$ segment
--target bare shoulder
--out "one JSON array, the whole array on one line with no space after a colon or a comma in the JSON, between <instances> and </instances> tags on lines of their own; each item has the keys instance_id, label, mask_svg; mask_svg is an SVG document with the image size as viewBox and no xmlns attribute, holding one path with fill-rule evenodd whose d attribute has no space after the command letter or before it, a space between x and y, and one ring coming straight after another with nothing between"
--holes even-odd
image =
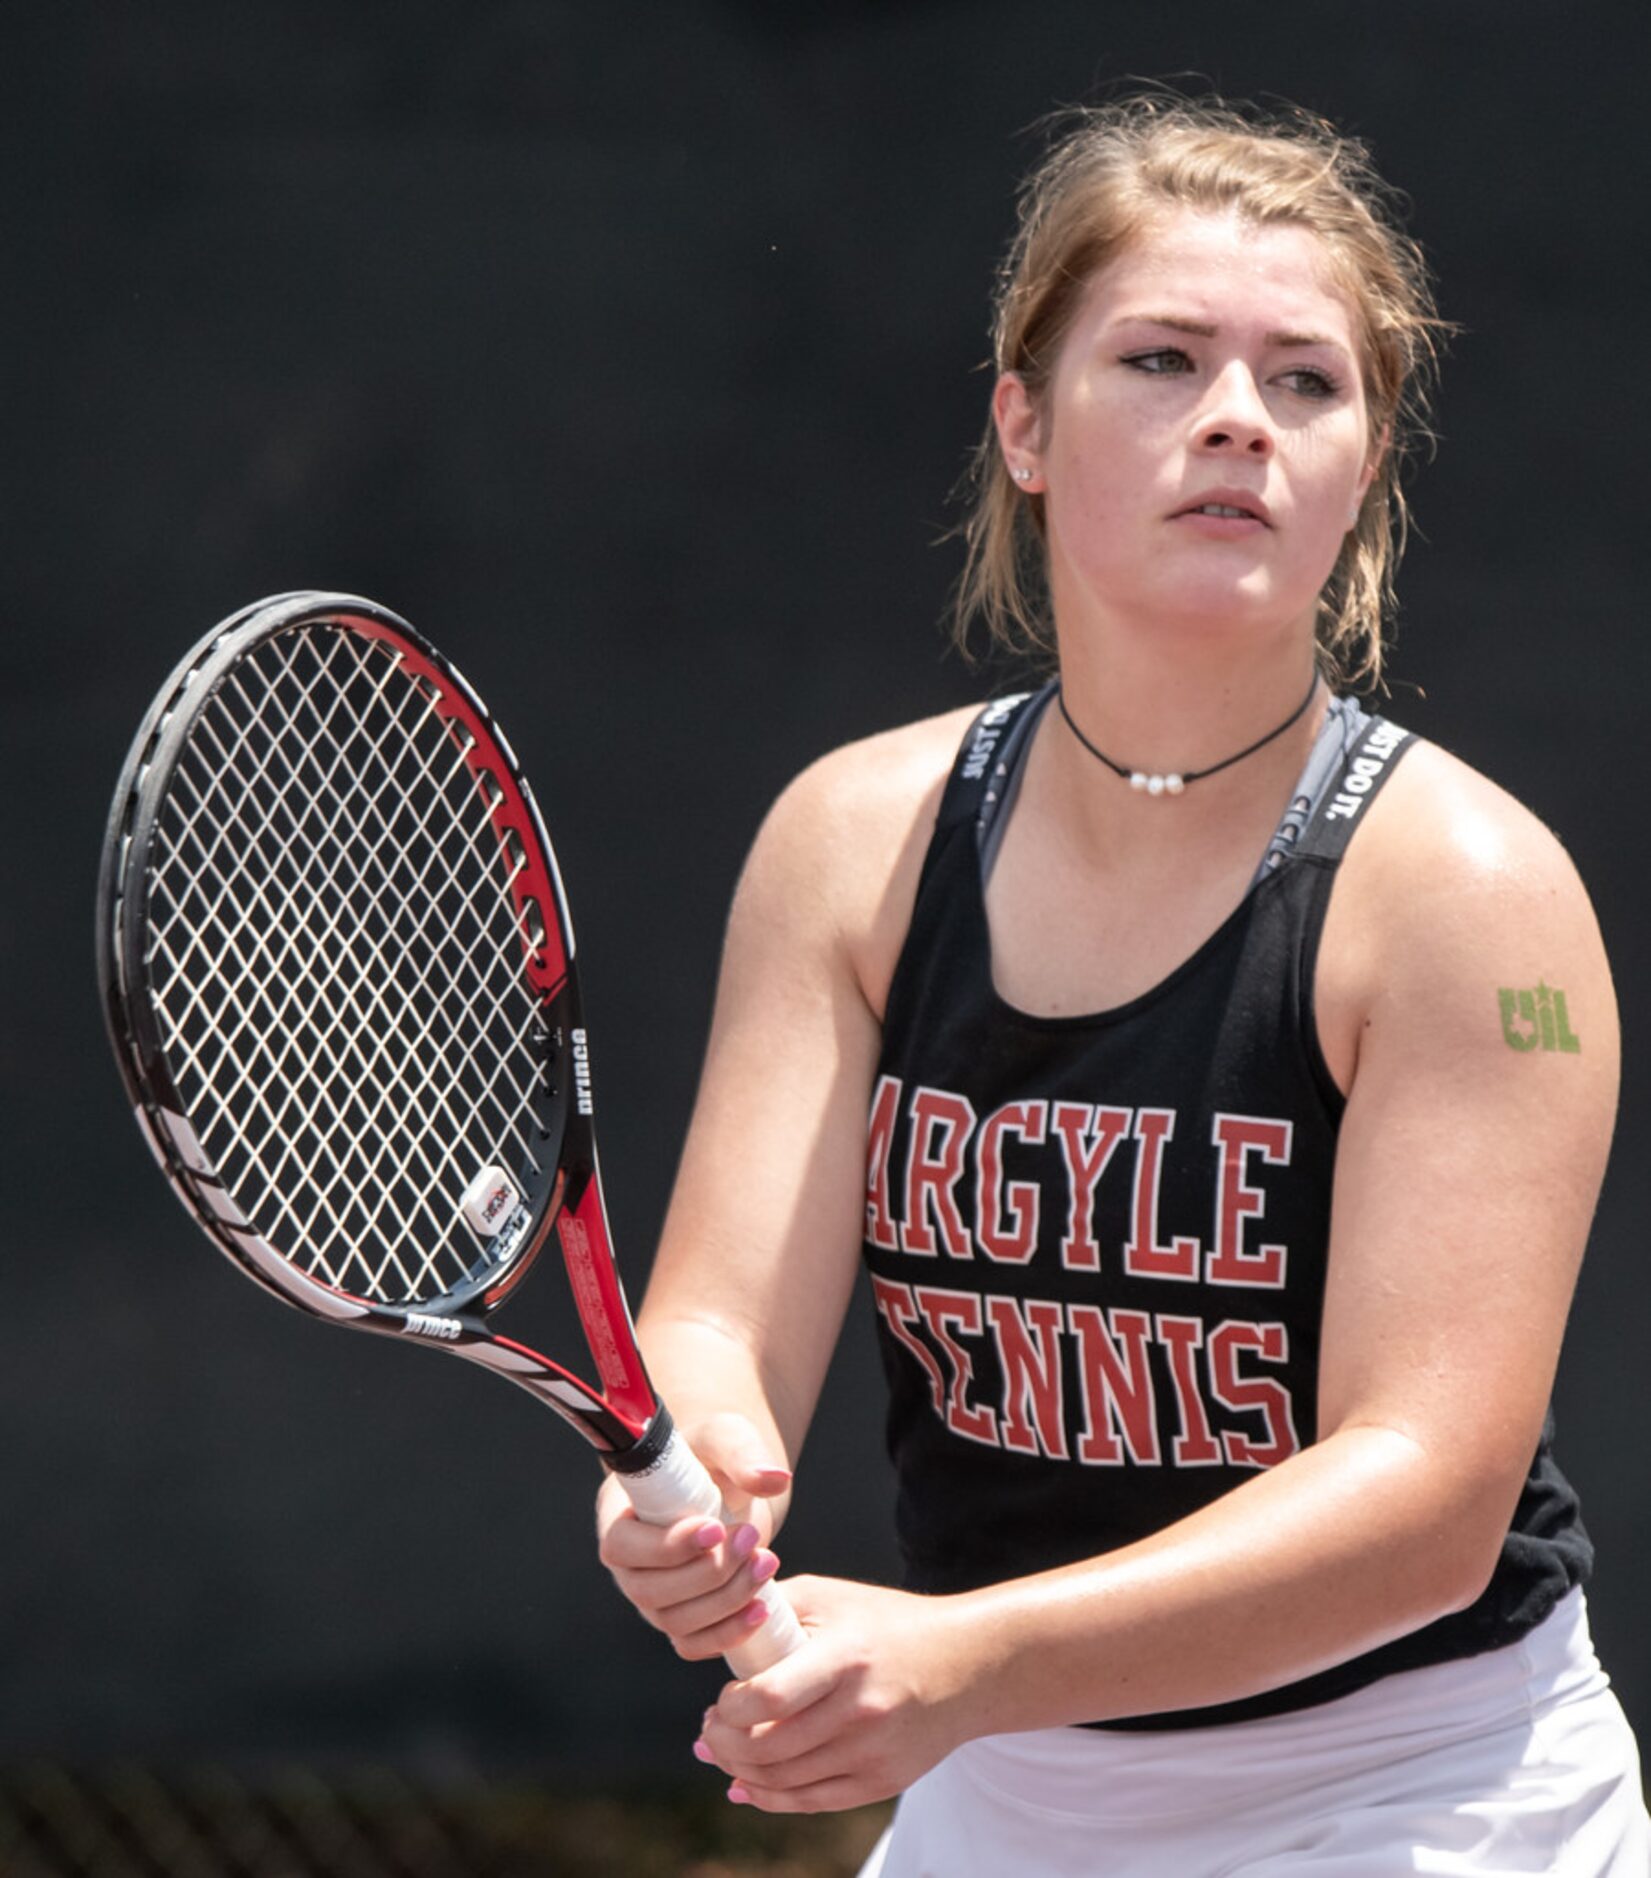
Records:
<instances>
[{"instance_id":1,"label":"bare shoulder","mask_svg":"<svg viewBox=\"0 0 1651 1878\"><path fill-rule=\"evenodd\" d=\"M782 792L763 821L735 897L735 926L784 926L791 944L812 942L840 950L874 1011L879 1011L908 924L918 876L947 776L976 707L966 707L850 742L813 761Z\"/></svg>"},{"instance_id":2,"label":"bare shoulder","mask_svg":"<svg viewBox=\"0 0 1651 1878\"><path fill-rule=\"evenodd\" d=\"M1577 1038L1582 1025L1614 1063L1617 1019L1608 966L1588 893L1557 835L1505 790L1440 747L1419 743L1397 769L1347 853L1327 920L1320 980L1321 1027L1342 1024L1342 1040L1356 1056L1357 1034L1347 1032L1401 1003L1443 1043L1456 1035L1457 1020L1495 1046L1518 1049L1525 1037ZM1564 1024L1552 1015L1557 992Z\"/></svg>"},{"instance_id":3,"label":"bare shoulder","mask_svg":"<svg viewBox=\"0 0 1651 1878\"><path fill-rule=\"evenodd\" d=\"M810 863L821 859L817 845L846 840L856 847L882 833L899 839L917 809L935 807L960 741L975 712L970 706L875 734L839 747L812 762L782 792L765 822L761 840L802 846Z\"/></svg>"},{"instance_id":4,"label":"bare shoulder","mask_svg":"<svg viewBox=\"0 0 1651 1878\"><path fill-rule=\"evenodd\" d=\"M1420 743L1394 775L1369 826L1350 850L1345 873L1387 937L1425 943L1430 936L1488 937L1479 921L1497 908L1534 922L1544 934L1573 921L1593 930L1592 908L1575 866L1557 836L1503 788L1438 746Z\"/></svg>"}]
</instances>

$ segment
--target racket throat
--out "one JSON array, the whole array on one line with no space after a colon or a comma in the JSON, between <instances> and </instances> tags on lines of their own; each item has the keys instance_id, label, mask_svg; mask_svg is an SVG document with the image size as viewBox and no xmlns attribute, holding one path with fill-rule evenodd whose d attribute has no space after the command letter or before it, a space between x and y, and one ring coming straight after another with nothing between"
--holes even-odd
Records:
<instances>
[{"instance_id":1,"label":"racket throat","mask_svg":"<svg viewBox=\"0 0 1651 1878\"><path fill-rule=\"evenodd\" d=\"M620 1415L645 1428L654 1421L660 1409L641 1360L628 1307L618 1281L599 1183L590 1173L572 1180L556 1224L573 1298L600 1381L602 1393Z\"/></svg>"}]
</instances>

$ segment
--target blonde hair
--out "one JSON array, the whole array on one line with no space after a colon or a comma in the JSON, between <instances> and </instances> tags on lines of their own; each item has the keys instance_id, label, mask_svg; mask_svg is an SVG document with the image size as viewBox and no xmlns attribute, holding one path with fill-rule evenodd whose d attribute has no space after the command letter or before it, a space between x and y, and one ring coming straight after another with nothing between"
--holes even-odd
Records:
<instances>
[{"instance_id":1,"label":"blonde hair","mask_svg":"<svg viewBox=\"0 0 1651 1878\"><path fill-rule=\"evenodd\" d=\"M993 330L995 370L1020 375L1035 407L1042 405L1064 341L1092 280L1152 219L1169 208L1236 212L1259 224L1299 224L1323 242L1333 279L1355 310L1372 440L1387 438L1377 472L1320 598L1317 635L1320 667L1335 686L1379 685L1395 570L1410 524L1399 472L1408 451L1431 436L1426 417L1440 339L1452 329L1437 315L1422 251L1400 226L1397 199L1374 171L1366 147L1312 116L1150 93L1061 115L1052 122L1059 135L1020 191L1017 232L998 274ZM954 632L961 646L977 616L993 641L1013 651L1054 654L1047 589L1042 496L1016 489L989 420L964 484L966 560L954 601Z\"/></svg>"}]
</instances>

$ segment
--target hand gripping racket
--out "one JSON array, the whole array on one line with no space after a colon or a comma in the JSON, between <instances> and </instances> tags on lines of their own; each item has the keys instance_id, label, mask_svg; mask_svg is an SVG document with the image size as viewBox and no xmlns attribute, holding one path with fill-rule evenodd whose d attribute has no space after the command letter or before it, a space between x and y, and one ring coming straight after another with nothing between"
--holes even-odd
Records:
<instances>
[{"instance_id":1,"label":"hand gripping racket","mask_svg":"<svg viewBox=\"0 0 1651 1878\"><path fill-rule=\"evenodd\" d=\"M305 592L270 598L227 618L188 654L147 712L118 783L100 870L97 945L104 1014L139 1125L179 1201L236 1268L285 1301L328 1322L389 1335L467 1358L525 1388L594 1445L645 1520L663 1525L692 1512L725 1518L716 1486L671 1423L647 1376L614 1260L597 1166L589 1056L574 967L574 942L556 862L528 784L487 706L429 643L391 612L353 596ZM597 1384L489 1327L492 1317L533 1266L554 1224ZM747 1676L794 1650L804 1635L784 1597L765 1585L766 1621L727 1660Z\"/></svg>"}]
</instances>

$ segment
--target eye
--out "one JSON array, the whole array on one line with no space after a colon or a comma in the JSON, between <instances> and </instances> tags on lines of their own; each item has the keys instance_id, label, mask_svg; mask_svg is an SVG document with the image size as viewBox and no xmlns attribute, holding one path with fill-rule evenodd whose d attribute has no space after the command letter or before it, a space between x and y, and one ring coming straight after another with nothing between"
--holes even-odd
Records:
<instances>
[{"instance_id":1,"label":"eye","mask_svg":"<svg viewBox=\"0 0 1651 1878\"><path fill-rule=\"evenodd\" d=\"M1332 399L1341 392L1340 382L1327 371L1315 366L1298 366L1280 375L1279 382L1300 395L1316 401Z\"/></svg>"},{"instance_id":2,"label":"eye","mask_svg":"<svg viewBox=\"0 0 1651 1878\"><path fill-rule=\"evenodd\" d=\"M1123 356L1120 362L1133 369L1152 375L1183 375L1193 370L1193 363L1187 352L1177 347L1159 347Z\"/></svg>"}]
</instances>

